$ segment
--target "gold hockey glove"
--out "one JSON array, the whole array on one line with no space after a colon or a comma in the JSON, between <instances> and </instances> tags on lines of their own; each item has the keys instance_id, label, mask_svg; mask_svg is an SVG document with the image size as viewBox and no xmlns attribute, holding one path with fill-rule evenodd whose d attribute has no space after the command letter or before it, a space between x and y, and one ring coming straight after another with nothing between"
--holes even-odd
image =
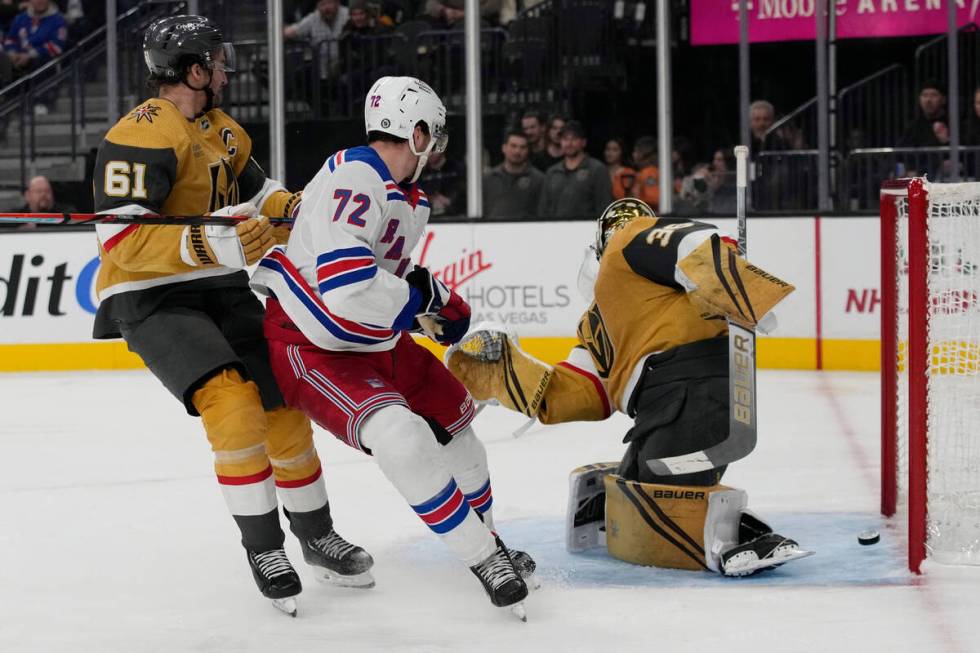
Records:
<instances>
[{"instance_id":1,"label":"gold hockey glove","mask_svg":"<svg viewBox=\"0 0 980 653\"><path fill-rule=\"evenodd\" d=\"M747 327L752 328L776 305L795 290L794 286L753 265L740 256L730 247L723 244L717 234L705 241L676 265L691 283L687 285L689 301L699 310L703 319L728 319Z\"/></svg>"},{"instance_id":2,"label":"gold hockey glove","mask_svg":"<svg viewBox=\"0 0 980 653\"><path fill-rule=\"evenodd\" d=\"M464 385L474 398L480 401L497 400L501 405L530 417L536 416L553 373L552 368L527 354L503 332L487 330L479 330L465 337L446 352L447 367Z\"/></svg>"}]
</instances>

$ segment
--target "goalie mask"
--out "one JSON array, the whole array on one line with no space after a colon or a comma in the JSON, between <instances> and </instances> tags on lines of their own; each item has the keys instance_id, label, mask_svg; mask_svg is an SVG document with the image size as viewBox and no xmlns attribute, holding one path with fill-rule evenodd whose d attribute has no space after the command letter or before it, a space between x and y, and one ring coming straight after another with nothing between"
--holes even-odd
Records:
<instances>
[{"instance_id":1,"label":"goalie mask","mask_svg":"<svg viewBox=\"0 0 980 653\"><path fill-rule=\"evenodd\" d=\"M633 198L623 198L613 202L606 208L598 219L595 242L593 248L597 260L601 258L609 240L615 232L622 228L629 222L638 217L656 217L652 208L643 201Z\"/></svg>"},{"instance_id":2,"label":"goalie mask","mask_svg":"<svg viewBox=\"0 0 980 653\"><path fill-rule=\"evenodd\" d=\"M365 128L368 133L375 131L386 133L407 140L411 153L420 157L410 183L416 182L432 151L444 152L448 143L448 131L446 125L446 110L441 100L432 88L414 77L388 77L379 78L372 86L365 99ZM424 123L430 136L427 146L421 151L417 151L414 139L414 129L420 123Z\"/></svg>"}]
</instances>

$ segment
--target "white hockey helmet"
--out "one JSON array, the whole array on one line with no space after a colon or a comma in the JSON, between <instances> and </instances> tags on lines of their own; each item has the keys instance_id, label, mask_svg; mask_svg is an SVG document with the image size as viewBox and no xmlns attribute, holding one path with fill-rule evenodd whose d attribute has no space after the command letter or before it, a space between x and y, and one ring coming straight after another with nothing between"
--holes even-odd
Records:
<instances>
[{"instance_id":1,"label":"white hockey helmet","mask_svg":"<svg viewBox=\"0 0 980 653\"><path fill-rule=\"evenodd\" d=\"M379 79L373 84L365 99L365 124L366 132L378 131L406 139L413 154L420 158L411 182L417 181L431 151L444 152L448 143L448 132L446 126L446 110L441 100L431 87L420 80L412 77L395 77L387 76ZM415 127L420 122L424 122L431 137L424 151L416 151L413 135Z\"/></svg>"}]
</instances>

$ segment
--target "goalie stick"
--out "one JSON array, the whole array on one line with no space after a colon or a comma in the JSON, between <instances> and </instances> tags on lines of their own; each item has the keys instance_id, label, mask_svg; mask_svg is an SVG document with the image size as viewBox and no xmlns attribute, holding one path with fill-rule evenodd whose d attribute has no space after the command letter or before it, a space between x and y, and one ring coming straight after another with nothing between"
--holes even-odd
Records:
<instances>
[{"instance_id":1,"label":"goalie stick","mask_svg":"<svg viewBox=\"0 0 980 653\"><path fill-rule=\"evenodd\" d=\"M232 226L249 219L249 216L211 216L207 215L185 216L148 214L76 213L0 213L0 223L8 223L19 224L30 223L56 226L73 225L117 224L138 225L179 225L183 226L204 225ZM293 218L268 218L271 225L292 224Z\"/></svg>"},{"instance_id":2,"label":"goalie stick","mask_svg":"<svg viewBox=\"0 0 980 653\"><path fill-rule=\"evenodd\" d=\"M650 459L645 462L652 472L659 476L677 475L710 470L744 458L755 448L757 440L756 376L756 334L754 328L749 328L728 319L729 347L729 399L730 403L729 434L725 440L709 448L688 454L658 459ZM736 159L737 192L738 253L745 257L747 250L746 204L748 148L742 144L733 148Z\"/></svg>"}]
</instances>

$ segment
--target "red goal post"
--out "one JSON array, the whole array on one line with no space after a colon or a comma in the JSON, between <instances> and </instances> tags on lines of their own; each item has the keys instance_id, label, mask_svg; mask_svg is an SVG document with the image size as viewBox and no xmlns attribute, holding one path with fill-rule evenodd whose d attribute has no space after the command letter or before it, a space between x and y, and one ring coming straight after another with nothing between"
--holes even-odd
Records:
<instances>
[{"instance_id":1,"label":"red goal post","mask_svg":"<svg viewBox=\"0 0 980 653\"><path fill-rule=\"evenodd\" d=\"M901 505L908 509L908 565L917 574L926 555L940 563L980 564L980 183L934 184L920 178L885 181L881 188L881 512L892 517Z\"/></svg>"}]
</instances>

